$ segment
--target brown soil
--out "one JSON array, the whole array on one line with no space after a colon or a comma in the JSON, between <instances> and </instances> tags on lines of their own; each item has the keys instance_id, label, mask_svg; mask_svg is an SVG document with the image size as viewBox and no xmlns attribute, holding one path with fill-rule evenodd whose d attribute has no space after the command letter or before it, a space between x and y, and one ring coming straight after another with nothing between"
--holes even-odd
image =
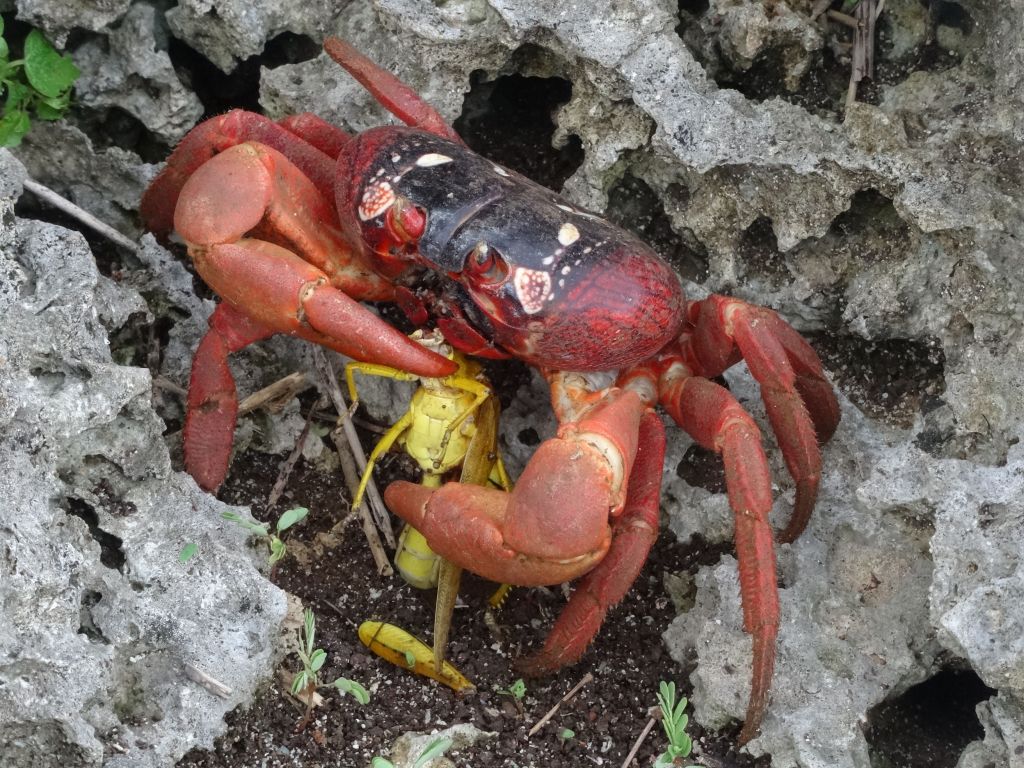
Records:
<instances>
[{"instance_id":1,"label":"brown soil","mask_svg":"<svg viewBox=\"0 0 1024 768\"><path fill-rule=\"evenodd\" d=\"M559 590L516 589L496 615L497 629L489 629L485 620L486 597L493 585L470 578L464 579L463 607L456 609L448 658L477 684L478 693L460 697L442 686L391 665L369 653L357 639L356 626L365 619L389 620L428 640L432 623L432 595L409 587L398 577L378 577L359 525L349 525L341 545L305 566L292 554L275 569L272 580L311 607L317 616L317 645L328 652L323 678L329 681L339 676L355 679L371 691L371 702L364 706L331 690L324 690L325 702L305 731L295 730L303 714L278 680L262 692L249 709L231 714L228 731L210 752L195 750L178 763L181 768L366 766L375 755L387 755L394 740L405 731L431 732L458 723L469 723L496 736L464 751L447 754L458 766L620 766L647 721L660 680L674 680L682 693L687 693L690 669L680 667L668 655L660 637L676 613L663 585L662 574L689 571L715 561L722 552L699 545L684 548L663 535L631 593L610 614L597 639L579 664L553 677L527 681L527 692L521 703L501 692L517 680L512 661L539 643L565 600ZM251 505L256 515L275 519L283 510L302 504L312 512L293 534L292 551L302 553L296 542L310 542L317 532L328 529L349 507L337 476L300 462L292 474L284 497L270 515L260 514L283 458L254 453L236 457L230 478L219 495L227 503ZM737 728L725 734L709 734L692 723L689 729L704 766L768 766L734 750ZM589 671L595 677L533 738L526 736L531 726ZM666 744L660 729L652 730L632 765L649 766ZM295 656L285 659L283 670L299 669ZM576 734L566 742L558 737L566 727Z\"/></svg>"}]
</instances>

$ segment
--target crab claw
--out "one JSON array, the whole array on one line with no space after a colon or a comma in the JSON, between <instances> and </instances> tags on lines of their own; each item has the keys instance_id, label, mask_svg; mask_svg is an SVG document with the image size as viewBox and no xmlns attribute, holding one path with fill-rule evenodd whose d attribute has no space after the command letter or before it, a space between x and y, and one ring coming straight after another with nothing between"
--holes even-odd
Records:
<instances>
[{"instance_id":1,"label":"crab claw","mask_svg":"<svg viewBox=\"0 0 1024 768\"><path fill-rule=\"evenodd\" d=\"M529 462L512 493L450 482L437 490L406 482L395 482L386 489L385 499L391 510L422 532L436 553L462 567L493 581L525 586L551 585L574 579L593 569L604 557L612 543L611 520L622 512L625 488L637 450L637 433L645 408L634 392L615 391L576 421L562 426L557 437L544 442Z\"/></svg>"}]
</instances>

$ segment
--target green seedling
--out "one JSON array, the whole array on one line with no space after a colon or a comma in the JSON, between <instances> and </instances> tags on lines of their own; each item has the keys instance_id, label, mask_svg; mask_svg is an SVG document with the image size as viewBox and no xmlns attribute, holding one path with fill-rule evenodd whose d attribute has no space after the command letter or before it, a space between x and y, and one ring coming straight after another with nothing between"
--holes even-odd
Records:
<instances>
[{"instance_id":1,"label":"green seedling","mask_svg":"<svg viewBox=\"0 0 1024 768\"><path fill-rule=\"evenodd\" d=\"M558 733L558 737L564 744L575 738L575 731L569 728L562 728Z\"/></svg>"},{"instance_id":2,"label":"green seedling","mask_svg":"<svg viewBox=\"0 0 1024 768\"><path fill-rule=\"evenodd\" d=\"M497 692L501 695L508 695L513 697L517 702L522 700L526 694L527 688L523 679L519 678L508 688Z\"/></svg>"},{"instance_id":3,"label":"green seedling","mask_svg":"<svg viewBox=\"0 0 1024 768\"><path fill-rule=\"evenodd\" d=\"M300 724L300 730L309 722L314 704L314 694L319 688L333 687L343 694L350 694L361 704L366 705L370 699L369 693L360 683L341 676L329 684L322 684L319 674L327 659L327 653L321 648L315 648L315 617L312 611L308 608L303 611L303 625L300 631L300 647L298 652L303 668L292 681L291 693L306 704L306 712Z\"/></svg>"},{"instance_id":4,"label":"green seedling","mask_svg":"<svg viewBox=\"0 0 1024 768\"><path fill-rule=\"evenodd\" d=\"M4 21L0 17L0 92L3 96L3 113L0 119L0 146L9 147L17 146L30 128L32 115L41 120L57 120L65 114L70 104L71 89L80 72L68 56L58 53L38 29L33 29L24 40L22 59L11 60L9 43L4 37Z\"/></svg>"},{"instance_id":5,"label":"green seedling","mask_svg":"<svg viewBox=\"0 0 1024 768\"><path fill-rule=\"evenodd\" d=\"M453 744L452 738L442 737L430 742L413 764L413 768L423 768L431 761L441 756L451 748ZM382 757L378 756L373 758L370 768L396 768L392 762Z\"/></svg>"},{"instance_id":6,"label":"green seedling","mask_svg":"<svg viewBox=\"0 0 1024 768\"><path fill-rule=\"evenodd\" d=\"M268 560L271 567L284 558L287 552L285 543L280 536L286 530L302 520L308 515L309 509L302 507L297 507L284 512L278 520L274 531L272 533L266 523L261 523L248 519L233 511L226 511L221 513L222 518L241 526L258 538L266 540L270 551Z\"/></svg>"},{"instance_id":7,"label":"green seedling","mask_svg":"<svg viewBox=\"0 0 1024 768\"><path fill-rule=\"evenodd\" d=\"M677 761L689 756L692 749L692 742L686 731L688 716L684 713L688 703L686 697L681 697L677 703L674 682L661 681L657 698L662 716L662 725L669 743L666 749L657 759L655 763L655 768L662 768L677 765Z\"/></svg>"}]
</instances>

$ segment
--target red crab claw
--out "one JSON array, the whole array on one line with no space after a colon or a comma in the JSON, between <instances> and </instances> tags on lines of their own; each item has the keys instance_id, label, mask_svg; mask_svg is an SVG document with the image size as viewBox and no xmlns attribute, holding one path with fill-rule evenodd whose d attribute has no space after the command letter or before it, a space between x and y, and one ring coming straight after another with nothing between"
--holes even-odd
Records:
<instances>
[{"instance_id":1,"label":"red crab claw","mask_svg":"<svg viewBox=\"0 0 1024 768\"><path fill-rule=\"evenodd\" d=\"M249 344L279 332L295 335L361 360L379 363L433 378L453 373L455 364L417 344L359 303L357 299L388 299L393 297L393 286L363 266L334 225L332 207L309 179L281 153L262 144L244 143L225 150L203 164L182 185L175 210L174 227L187 243L200 276L225 302L215 314L194 361L185 430L186 466L203 488L216 489L226 474L238 404L234 383L227 366L227 356Z\"/></svg>"},{"instance_id":2,"label":"red crab claw","mask_svg":"<svg viewBox=\"0 0 1024 768\"><path fill-rule=\"evenodd\" d=\"M619 601L633 583L657 535L660 488L665 439L661 421L634 391L613 390L560 427L558 436L540 445L511 494L454 483L435 490L400 481L389 486L384 497L393 511L422 532L436 552L465 568L496 581L528 586L556 584L585 574L540 651L519 662L523 674L540 675L576 661L595 636L609 607Z\"/></svg>"},{"instance_id":3,"label":"red crab claw","mask_svg":"<svg viewBox=\"0 0 1024 768\"><path fill-rule=\"evenodd\" d=\"M743 358L760 387L768 417L790 473L796 483L796 496L792 518L777 538L782 542L792 542L803 532L815 505L821 473L820 444L832 437L840 418L839 408L831 385L826 378L817 355L806 341L773 311L724 296L713 295L690 306L688 312L689 327L682 336L683 356L694 375L710 378L720 375L726 368Z\"/></svg>"},{"instance_id":4,"label":"red crab claw","mask_svg":"<svg viewBox=\"0 0 1024 768\"><path fill-rule=\"evenodd\" d=\"M393 511L423 533L431 547L442 556L471 571L491 580L525 586L557 584L584 574L605 556L611 543L610 516L621 513L625 484L636 453L637 428L645 407L633 392L618 392L593 407L581 420L561 425L558 436L544 442L534 454L511 493L451 482L436 490L405 482L394 482L386 489L385 500Z\"/></svg>"}]
</instances>

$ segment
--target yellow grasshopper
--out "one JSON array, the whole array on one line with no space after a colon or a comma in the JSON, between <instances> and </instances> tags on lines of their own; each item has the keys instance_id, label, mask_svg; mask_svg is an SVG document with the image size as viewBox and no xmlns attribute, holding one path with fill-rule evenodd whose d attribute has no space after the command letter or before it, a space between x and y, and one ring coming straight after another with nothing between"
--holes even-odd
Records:
<instances>
[{"instance_id":1,"label":"yellow grasshopper","mask_svg":"<svg viewBox=\"0 0 1024 768\"><path fill-rule=\"evenodd\" d=\"M352 505L358 508L377 459L396 444L417 462L423 473L421 483L436 488L457 469L460 483L491 484L509 491L512 487L497 449L499 406L479 363L453 350L438 331L416 331L410 338L458 363L458 371L444 378L425 378L386 366L356 362L346 364L346 380L352 403L358 403L355 374L376 375L400 381L419 381L419 386L411 397L409 408L373 448ZM394 566L408 583L422 589L437 587L432 658L423 658L426 646L397 628L370 621L360 627L360 635L367 647L393 662L398 647L412 669L461 691L472 684L443 660L462 570L434 553L420 533L407 524L399 539ZM508 589L504 584L489 600L493 608L499 605Z\"/></svg>"}]
</instances>

